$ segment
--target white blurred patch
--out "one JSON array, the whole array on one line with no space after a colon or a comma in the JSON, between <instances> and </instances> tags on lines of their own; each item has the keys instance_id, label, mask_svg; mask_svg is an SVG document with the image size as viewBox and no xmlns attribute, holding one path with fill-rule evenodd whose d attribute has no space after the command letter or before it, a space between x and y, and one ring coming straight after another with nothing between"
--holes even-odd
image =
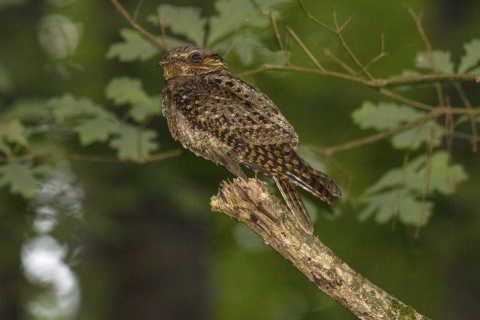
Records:
<instances>
[{"instance_id":1,"label":"white blurred patch","mask_svg":"<svg viewBox=\"0 0 480 320\"><path fill-rule=\"evenodd\" d=\"M80 304L80 290L76 276L70 268L63 261L67 252L67 248L59 244L55 239L50 236L40 236L30 240L23 245L21 254L24 273L27 279L32 283L44 287L49 288L49 294L28 303L27 308L30 314L39 319L73 319L77 313L78 308Z\"/></svg>"},{"instance_id":2,"label":"white blurred patch","mask_svg":"<svg viewBox=\"0 0 480 320\"><path fill-rule=\"evenodd\" d=\"M74 319L77 314L81 300L81 294L77 276L67 261L81 246L72 244L73 248L69 248L67 243L74 242L75 232L68 232L62 243L49 234L57 228L65 228L70 231L83 222L83 203L84 191L78 184L74 175L70 169L68 162L60 162L52 174L42 183L42 187L35 195L30 204L33 213L32 226L32 236L27 239L22 246L21 253L23 272L28 281L37 286L40 290L26 304L26 309L32 319Z\"/></svg>"},{"instance_id":3,"label":"white blurred patch","mask_svg":"<svg viewBox=\"0 0 480 320\"><path fill-rule=\"evenodd\" d=\"M64 16L59 14L52 14L42 18L39 23L38 40L42 47L51 58L57 60L63 59L73 54L78 46L81 36L82 25L73 23L71 20Z\"/></svg>"}]
</instances>

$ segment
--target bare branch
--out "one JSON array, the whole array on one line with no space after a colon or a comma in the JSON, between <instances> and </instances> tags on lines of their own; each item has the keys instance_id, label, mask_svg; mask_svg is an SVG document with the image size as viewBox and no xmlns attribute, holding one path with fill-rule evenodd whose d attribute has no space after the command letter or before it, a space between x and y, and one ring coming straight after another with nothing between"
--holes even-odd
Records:
<instances>
[{"instance_id":1,"label":"bare branch","mask_svg":"<svg viewBox=\"0 0 480 320\"><path fill-rule=\"evenodd\" d=\"M357 76L358 74L358 72L357 72L351 68L344 62L335 56L330 50L326 49L324 50L324 54L341 67L351 75L353 76Z\"/></svg>"},{"instance_id":2,"label":"bare branch","mask_svg":"<svg viewBox=\"0 0 480 320\"><path fill-rule=\"evenodd\" d=\"M388 90L384 88L380 88L379 90L382 94L400 102L407 104L420 109L428 111L433 111L434 107L402 96L392 91Z\"/></svg>"},{"instance_id":3,"label":"bare branch","mask_svg":"<svg viewBox=\"0 0 480 320\"><path fill-rule=\"evenodd\" d=\"M472 142L472 152L477 152L477 143L479 140L475 118L473 114L470 114L469 117L472 130L473 137ZM455 83L455 87L466 109L471 110L474 108L472 106L464 91L459 83Z\"/></svg>"},{"instance_id":4,"label":"bare branch","mask_svg":"<svg viewBox=\"0 0 480 320\"><path fill-rule=\"evenodd\" d=\"M293 37L312 61L318 68L319 69L324 72L326 71L325 69L318 61L308 49L300 39L294 32L291 28L287 26L287 30Z\"/></svg>"},{"instance_id":5,"label":"bare branch","mask_svg":"<svg viewBox=\"0 0 480 320\"><path fill-rule=\"evenodd\" d=\"M166 37L165 27L164 27L162 15L160 10L157 6L157 11L156 9L158 23L160 27L162 36L162 43L165 50L165 51L169 51L170 49L167 42Z\"/></svg>"},{"instance_id":6,"label":"bare branch","mask_svg":"<svg viewBox=\"0 0 480 320\"><path fill-rule=\"evenodd\" d=\"M445 144L449 155L450 161L451 159L451 155L453 143L454 125L454 121L453 116L451 113L446 115L445 120L445 126L444 124L445 130ZM447 102L446 106L447 108L451 108L451 103L449 98L447 95L446 102ZM472 115L471 119L474 118ZM474 141L472 138L472 142Z\"/></svg>"},{"instance_id":7,"label":"bare branch","mask_svg":"<svg viewBox=\"0 0 480 320\"><path fill-rule=\"evenodd\" d=\"M283 43L280 32L279 32L276 20L272 11L271 10L268 14L272 23L272 24L276 38L280 48L282 51L284 55L287 65L290 65L290 63L287 50L286 48L286 44Z\"/></svg>"},{"instance_id":8,"label":"bare branch","mask_svg":"<svg viewBox=\"0 0 480 320\"><path fill-rule=\"evenodd\" d=\"M143 3L143 0L139 0L139 1L136 8L133 16L133 20L136 21L139 13L140 11L140 9Z\"/></svg>"},{"instance_id":9,"label":"bare branch","mask_svg":"<svg viewBox=\"0 0 480 320\"><path fill-rule=\"evenodd\" d=\"M341 32L343 31L343 29L351 19L354 16L350 16L347 20L343 25L339 27L336 13L335 8L333 14L334 18L334 22L336 27L335 35L336 34L340 41L342 46L349 55L353 60L355 63L370 80L374 80L374 77L368 72L367 68L363 65L350 48L343 36Z\"/></svg>"},{"instance_id":10,"label":"bare branch","mask_svg":"<svg viewBox=\"0 0 480 320\"><path fill-rule=\"evenodd\" d=\"M237 74L239 76L251 75L267 71L277 71L294 72L315 74L328 76L351 81L359 83L369 87L376 88L389 87L413 84L434 82L437 81L471 81L480 82L480 76L471 74L432 74L386 79L374 79L370 80L359 77L355 75L351 75L333 71L308 68L296 66L264 65L255 69L245 71Z\"/></svg>"},{"instance_id":11,"label":"bare branch","mask_svg":"<svg viewBox=\"0 0 480 320\"><path fill-rule=\"evenodd\" d=\"M309 13L303 5L301 1L302 0L297 0L297 2L299 5L305 16L309 19L310 19L327 30L333 33L336 33L336 31L314 17Z\"/></svg>"},{"instance_id":12,"label":"bare branch","mask_svg":"<svg viewBox=\"0 0 480 320\"><path fill-rule=\"evenodd\" d=\"M47 153L43 154L37 153L33 153L13 158L0 157L0 163L13 162L20 163L40 159L50 159L65 160L85 162L106 163L135 163L142 164L150 162L165 160L165 159L178 156L183 152L180 148L172 150L135 159L120 159L116 157L90 155L72 154Z\"/></svg>"},{"instance_id":13,"label":"bare branch","mask_svg":"<svg viewBox=\"0 0 480 320\"><path fill-rule=\"evenodd\" d=\"M370 282L352 269L338 257L315 236L305 233L297 223L293 216L269 191L265 184L256 179L249 179L245 181L241 179L234 179L232 183L222 182L218 195L213 197L210 202L212 211L222 212L231 217L245 224L258 234L262 239L301 272L316 286L361 319L427 319L412 308L406 305Z\"/></svg>"},{"instance_id":14,"label":"bare branch","mask_svg":"<svg viewBox=\"0 0 480 320\"><path fill-rule=\"evenodd\" d=\"M133 28L138 31L141 35L154 44L160 47L165 50L166 50L166 48L162 42L157 39L154 35L145 30L145 29L135 22L135 19L130 16L130 15L121 4L120 4L118 0L111 0L112 3L119 11Z\"/></svg>"},{"instance_id":15,"label":"bare branch","mask_svg":"<svg viewBox=\"0 0 480 320\"><path fill-rule=\"evenodd\" d=\"M321 148L322 152L328 156L332 156L335 152L344 151L369 144L386 138L407 130L415 127L425 122L430 119L435 117L435 113L430 113L430 114L407 123L403 125L368 137L355 140L337 146L327 147Z\"/></svg>"},{"instance_id":16,"label":"bare branch","mask_svg":"<svg viewBox=\"0 0 480 320\"><path fill-rule=\"evenodd\" d=\"M432 172L432 166L431 155L432 155L435 143L435 139L437 123L436 121L432 121L430 128L429 134L426 145L426 153L425 176L425 181L424 186L422 192L421 206L421 210L418 216L418 220L416 229L415 236L418 240L420 229L423 224L422 222L425 216L425 212L426 198L430 188L430 184Z\"/></svg>"},{"instance_id":17,"label":"bare branch","mask_svg":"<svg viewBox=\"0 0 480 320\"><path fill-rule=\"evenodd\" d=\"M433 52L432 47L426 34L422 26L421 21L421 17L416 15L412 8L408 7L407 6L407 10L413 19L420 35L425 45L427 51L429 62L431 66L434 73L438 73L437 72L433 56ZM435 84L437 90L437 94L440 106L445 106L445 103L443 95L443 89L440 83L437 81Z\"/></svg>"},{"instance_id":18,"label":"bare branch","mask_svg":"<svg viewBox=\"0 0 480 320\"><path fill-rule=\"evenodd\" d=\"M333 9L334 21L337 28L337 33L342 32L343 30L347 25L353 18L354 14L350 15L344 23L339 27L338 28L336 17L336 11L335 6Z\"/></svg>"},{"instance_id":19,"label":"bare branch","mask_svg":"<svg viewBox=\"0 0 480 320\"><path fill-rule=\"evenodd\" d=\"M365 65L366 70L367 69L373 64L382 58L388 55L384 50L384 35L382 32L381 37L381 52L369 62Z\"/></svg>"}]
</instances>

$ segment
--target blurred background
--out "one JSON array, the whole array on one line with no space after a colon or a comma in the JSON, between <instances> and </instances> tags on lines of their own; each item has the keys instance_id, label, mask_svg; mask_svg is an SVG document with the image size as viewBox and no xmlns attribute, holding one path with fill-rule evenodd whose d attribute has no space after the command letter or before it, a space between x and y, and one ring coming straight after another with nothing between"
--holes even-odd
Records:
<instances>
[{"instance_id":1,"label":"blurred background","mask_svg":"<svg viewBox=\"0 0 480 320\"><path fill-rule=\"evenodd\" d=\"M186 151L178 156L144 164L113 162L49 159L54 171L41 177L38 191L27 198L13 193L4 185L0 190L0 319L354 319L352 315L323 293L247 228L222 214L210 212L209 198L216 194L221 181L233 177L228 171ZM336 154L330 174L345 192L336 210L328 209L306 193L302 193L314 218L315 234L344 261L375 284L427 317L438 319L480 319L480 259L479 158L466 140L454 140L452 159L463 165L470 179L460 184L453 196L433 195L434 215L415 239L415 227L392 222L380 224L373 220L359 221L353 200L388 170L403 163L404 152L392 149L389 141L383 141ZM118 32L129 25L110 1L82 0L0 0L0 117L22 103L43 100L69 93L76 97L86 97L112 111L122 113L105 96L104 90L112 77L127 76L141 79L148 95L159 95L164 83L160 68L155 67L162 54L141 61L127 62L105 58L110 46L122 40ZM304 0L304 6L319 20L333 26L332 9L334 5L340 21L355 15L343 34L361 61L368 61L381 51L380 33L384 35L386 51L391 53L369 69L377 78L385 78L413 68L416 53L425 49L414 23L405 9L407 5L422 16L424 28L434 48L451 52L453 61L458 62L464 51L463 44L480 37L480 2L476 0L334 1ZM270 72L243 77L257 86L274 101L297 131L301 145L332 146L374 133L360 130L352 121L351 113L366 100L379 101L386 99L376 91L351 82L313 75ZM296 2L282 6L279 22L282 34L286 25L290 26L313 52L321 54L326 47L341 59L349 60L337 39L306 19ZM84 148L76 136L59 128L40 143L55 143L72 154L115 155L108 145L96 142ZM153 14L160 2L182 7L196 7L205 18L216 15L215 1L159 1L143 0L136 20L158 36L159 29L146 22L146 16ZM147 125L157 131L158 153L181 148L171 137L164 118L158 115ZM408 94L419 101L435 98L435 91L426 86ZM239 73L256 66L243 64L233 55L228 61L232 73ZM465 90L477 106L479 101L478 84L465 84ZM291 56L298 65L310 65L297 45ZM139 1L120 1L132 15ZM322 155L303 150L305 156L328 163ZM270 49L275 51L275 36L270 32ZM69 40L55 46L55 37Z\"/></svg>"}]
</instances>

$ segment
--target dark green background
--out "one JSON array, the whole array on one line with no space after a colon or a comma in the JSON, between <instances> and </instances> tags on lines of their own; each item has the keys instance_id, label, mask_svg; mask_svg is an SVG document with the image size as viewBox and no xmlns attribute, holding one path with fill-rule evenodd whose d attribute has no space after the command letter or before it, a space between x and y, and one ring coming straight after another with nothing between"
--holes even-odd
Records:
<instances>
[{"instance_id":1,"label":"dark green background","mask_svg":"<svg viewBox=\"0 0 480 320\"><path fill-rule=\"evenodd\" d=\"M185 151L180 157L142 165L136 164L72 162L72 170L85 193L84 204L85 217L81 223L67 218L61 221L55 233L59 240L70 244L69 249L81 248L81 254L72 260L71 267L78 277L82 295L78 319L348 319L354 317L320 291L286 261L234 220L210 211L209 198L217 192L221 180L233 178L228 171ZM426 316L436 319L476 319L480 318L479 219L478 155L472 153L467 141L454 140L453 159L464 165L470 177L451 197L435 196L435 213L416 240L414 227L390 223L379 225L371 219L359 223L355 209L343 204L338 218L328 213L317 215L314 233L350 266L377 285ZM19 98L50 98L68 92L78 97L85 96L111 109L111 103L105 99L104 88L112 77L126 75L141 79L149 95L159 94L163 84L161 70L155 66L160 56L141 62L125 63L104 59L110 44L120 41L119 30L128 24L108 1L77 1L65 7L57 7L45 1L29 0L24 5L3 7L0 11L0 60L12 80L13 88L0 94L0 111L6 111ZM415 54L425 48L405 7L410 5L417 13L422 12L424 27L434 48L451 51L456 62L463 53L463 44L480 35L480 3L476 1L419 0L415 1L309 1L304 4L314 16L332 26L333 5L342 21L354 13L354 18L344 32L346 39L364 63L380 51L380 33L384 33L386 50L392 53L369 69L377 78L388 77L413 68ZM350 114L366 100L378 101L385 100L378 92L354 83L320 76L271 72L247 77L276 103L295 128L302 143L323 146L340 144L373 133L361 131L353 123ZM25 304L38 289L24 278L20 263L20 249L30 228L28 201L1 188L0 196L0 319L26 319ZM37 26L42 16L57 12L83 24L83 36L76 53L64 63L82 66L71 70L69 79L49 69L52 64L37 42ZM392 150L387 140L336 155L334 159L350 172L352 181L346 195L354 199L389 169L403 164L403 152ZM324 47L348 61L336 38L306 19L293 1L285 10L279 27L289 25L319 58ZM164 117L156 117L149 126L157 129L161 152L181 147L170 137ZM89 154L111 154L107 146L100 144L81 149L76 136L63 138L63 144L73 152ZM180 5L201 7L204 17L214 13L214 1L168 1ZM428 86L408 94L421 102L434 98L436 93ZM160 2L145 0L139 16L139 24L149 26L144 20ZM292 54L292 61L301 65L309 65L297 47ZM343 188L350 182L345 172L335 172L334 177ZM238 73L246 68L233 60L229 62L232 71ZM465 89L478 99L478 85L468 84ZM137 1L122 1L131 13ZM320 201L303 194L315 205ZM324 59L329 68L336 67Z\"/></svg>"}]
</instances>

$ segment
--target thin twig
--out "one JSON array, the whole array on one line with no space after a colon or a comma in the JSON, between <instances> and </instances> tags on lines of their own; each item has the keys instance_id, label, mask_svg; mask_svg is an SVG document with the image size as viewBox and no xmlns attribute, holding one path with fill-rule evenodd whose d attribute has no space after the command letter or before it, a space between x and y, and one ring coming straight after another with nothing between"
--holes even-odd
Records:
<instances>
[{"instance_id":1,"label":"thin twig","mask_svg":"<svg viewBox=\"0 0 480 320\"><path fill-rule=\"evenodd\" d=\"M472 152L477 152L477 143L479 139L478 136L476 122L474 115L469 113L469 117L472 130L473 137L472 142ZM461 86L457 81L454 85L466 109L470 110L474 110L470 102Z\"/></svg>"},{"instance_id":2,"label":"thin twig","mask_svg":"<svg viewBox=\"0 0 480 320\"><path fill-rule=\"evenodd\" d=\"M287 65L290 65L290 63L287 50L286 51L286 47L281 38L281 35L278 29L277 23L273 13L271 10L268 15L269 15L270 19L272 22L272 24L274 31L278 44L284 55Z\"/></svg>"},{"instance_id":3,"label":"thin twig","mask_svg":"<svg viewBox=\"0 0 480 320\"><path fill-rule=\"evenodd\" d=\"M382 94L400 102L407 104L422 110L431 111L435 108L431 106L402 96L392 91L388 90L384 88L380 88L379 91Z\"/></svg>"},{"instance_id":4,"label":"thin twig","mask_svg":"<svg viewBox=\"0 0 480 320\"><path fill-rule=\"evenodd\" d=\"M364 138L359 139L335 146L321 148L322 152L328 156L331 156L335 153L348 150L365 145L378 141L407 130L417 126L423 123L428 120L436 117L436 112L432 112L422 117L398 127Z\"/></svg>"},{"instance_id":5,"label":"thin twig","mask_svg":"<svg viewBox=\"0 0 480 320\"><path fill-rule=\"evenodd\" d=\"M365 65L366 70L367 69L376 62L382 58L388 55L384 50L384 35L385 34L381 33L381 52L369 62Z\"/></svg>"},{"instance_id":6,"label":"thin twig","mask_svg":"<svg viewBox=\"0 0 480 320\"><path fill-rule=\"evenodd\" d=\"M337 32L336 31L314 17L307 11L300 0L296 0L299 5L305 16L324 28L325 29L333 33Z\"/></svg>"},{"instance_id":7,"label":"thin twig","mask_svg":"<svg viewBox=\"0 0 480 320\"><path fill-rule=\"evenodd\" d=\"M291 28L287 26L286 28L287 30L293 37L312 61L317 67L319 69L324 72L327 70L318 62L318 61L308 49L300 39Z\"/></svg>"},{"instance_id":8,"label":"thin twig","mask_svg":"<svg viewBox=\"0 0 480 320\"><path fill-rule=\"evenodd\" d=\"M432 171L432 163L431 159L434 147L437 122L433 120L430 128L429 135L427 140L426 153L425 176L425 180L424 187L422 191L421 210L418 216L418 220L415 235L415 239L419 237L421 227L423 224L425 213L426 197L429 191Z\"/></svg>"},{"instance_id":9,"label":"thin twig","mask_svg":"<svg viewBox=\"0 0 480 320\"><path fill-rule=\"evenodd\" d=\"M431 67L433 72L437 74L437 71L434 60L432 47L428 38L422 26L420 17L416 15L412 8L408 7L407 6L407 10L413 19L426 48L429 61ZM439 101L440 106L444 106L445 104L443 93L443 89L440 83L437 81L435 84L437 92L437 96Z\"/></svg>"},{"instance_id":10,"label":"thin twig","mask_svg":"<svg viewBox=\"0 0 480 320\"><path fill-rule=\"evenodd\" d=\"M143 5L143 0L139 0L139 1L136 8L133 16L133 20L136 21L140 10L142 3Z\"/></svg>"},{"instance_id":11,"label":"thin twig","mask_svg":"<svg viewBox=\"0 0 480 320\"><path fill-rule=\"evenodd\" d=\"M453 142L454 124L453 115L450 113L445 115L445 142L446 146L449 156L449 160L451 160ZM447 95L446 100L446 108L451 108L451 103L449 98Z\"/></svg>"},{"instance_id":12,"label":"thin twig","mask_svg":"<svg viewBox=\"0 0 480 320\"><path fill-rule=\"evenodd\" d=\"M147 31L142 27L138 24L135 21L125 9L119 2L118 0L111 0L112 3L119 11L124 17L131 26L136 30L144 37L151 42L165 50L166 50L166 48L162 42L158 40L155 36Z\"/></svg>"},{"instance_id":13,"label":"thin twig","mask_svg":"<svg viewBox=\"0 0 480 320\"><path fill-rule=\"evenodd\" d=\"M170 49L167 42L166 37L165 27L164 27L162 15L160 10L158 6L156 10L158 23L160 27L162 36L162 42L164 47L166 51L170 51Z\"/></svg>"},{"instance_id":14,"label":"thin twig","mask_svg":"<svg viewBox=\"0 0 480 320\"><path fill-rule=\"evenodd\" d=\"M330 50L326 49L325 48L324 53L328 58L329 58L335 63L337 64L351 75L353 76L357 76L358 74L357 72L350 67L344 62L335 56Z\"/></svg>"},{"instance_id":15,"label":"thin twig","mask_svg":"<svg viewBox=\"0 0 480 320\"><path fill-rule=\"evenodd\" d=\"M349 21L351 20L352 16L349 17L342 26L339 27L336 12L334 7L333 18L334 16L334 23L336 27L336 32L335 32L340 41L342 46L349 55L353 60L355 63L363 72L370 80L374 80L374 77L369 73L367 69L360 61L350 48L346 41L341 33Z\"/></svg>"},{"instance_id":16,"label":"thin twig","mask_svg":"<svg viewBox=\"0 0 480 320\"><path fill-rule=\"evenodd\" d=\"M20 163L40 159L48 159L67 160L85 162L108 163L136 163L141 164L151 162L164 160L169 158L179 156L182 152L181 148L168 151L164 152L150 155L134 159L120 159L116 157L104 156L73 154L45 153L33 153L13 158L0 157L0 162L7 163L7 162L12 163L10 162Z\"/></svg>"},{"instance_id":17,"label":"thin twig","mask_svg":"<svg viewBox=\"0 0 480 320\"><path fill-rule=\"evenodd\" d=\"M410 154L413 149L412 147L416 140L420 131L423 127L424 124L419 125L414 134L413 134L406 152L404 158L402 169L402 174L400 180L397 185L396 193L394 202L393 215L393 223L392 228L394 228L397 220L398 220L399 205L400 201L401 191L404 183L407 177L407 166L409 162Z\"/></svg>"},{"instance_id":18,"label":"thin twig","mask_svg":"<svg viewBox=\"0 0 480 320\"><path fill-rule=\"evenodd\" d=\"M355 82L362 84L369 87L376 88L400 86L412 84L425 83L439 81L471 81L480 82L480 76L469 74L434 74L422 75L388 79L376 79L370 80L355 76L333 71L308 68L296 66L292 66L270 65L266 64L254 69L249 70L236 74L239 76L253 75L267 71L275 71L296 72L323 75Z\"/></svg>"}]
</instances>

